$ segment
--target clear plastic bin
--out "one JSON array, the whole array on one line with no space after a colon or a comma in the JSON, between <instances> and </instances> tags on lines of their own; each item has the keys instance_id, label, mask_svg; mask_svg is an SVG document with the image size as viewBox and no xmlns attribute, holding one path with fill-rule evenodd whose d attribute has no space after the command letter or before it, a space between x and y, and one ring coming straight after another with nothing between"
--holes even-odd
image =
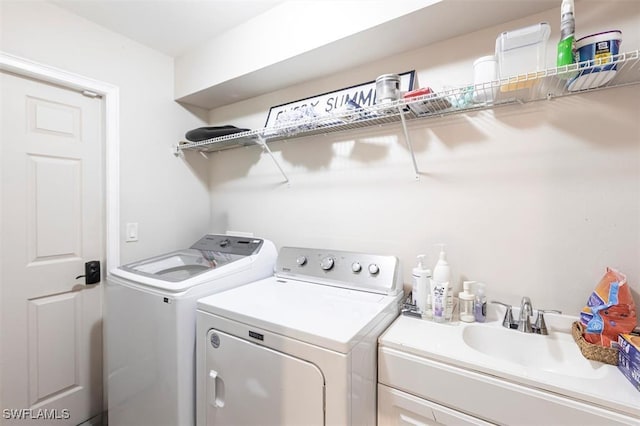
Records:
<instances>
[{"instance_id":1,"label":"clear plastic bin","mask_svg":"<svg viewBox=\"0 0 640 426\"><path fill-rule=\"evenodd\" d=\"M550 34L550 25L546 22L542 22L534 25L510 31L506 31L500 34L496 40L496 56L498 60L499 74L500 78L504 78L531 73L546 69L546 50Z\"/></svg>"}]
</instances>

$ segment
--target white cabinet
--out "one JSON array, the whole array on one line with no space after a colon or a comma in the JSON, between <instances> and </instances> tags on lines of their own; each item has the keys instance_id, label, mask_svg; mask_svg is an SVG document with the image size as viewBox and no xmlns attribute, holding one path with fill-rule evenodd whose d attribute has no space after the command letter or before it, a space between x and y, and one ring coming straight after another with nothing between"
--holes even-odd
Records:
<instances>
[{"instance_id":1,"label":"white cabinet","mask_svg":"<svg viewBox=\"0 0 640 426\"><path fill-rule=\"evenodd\" d=\"M448 408L443 406L384 385L378 383L378 424L388 426L426 426L449 425L488 425L490 424L479 419Z\"/></svg>"}]
</instances>

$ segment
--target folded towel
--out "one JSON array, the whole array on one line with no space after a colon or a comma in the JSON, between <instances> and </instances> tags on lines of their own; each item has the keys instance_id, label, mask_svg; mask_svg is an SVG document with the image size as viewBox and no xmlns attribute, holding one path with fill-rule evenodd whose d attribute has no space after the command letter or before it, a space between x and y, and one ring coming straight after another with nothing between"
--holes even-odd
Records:
<instances>
[{"instance_id":1,"label":"folded towel","mask_svg":"<svg viewBox=\"0 0 640 426\"><path fill-rule=\"evenodd\" d=\"M224 126L203 127L191 130L187 132L185 136L187 140L193 142L197 142L209 139L228 135L243 132L250 131L250 129L238 128L229 124Z\"/></svg>"}]
</instances>

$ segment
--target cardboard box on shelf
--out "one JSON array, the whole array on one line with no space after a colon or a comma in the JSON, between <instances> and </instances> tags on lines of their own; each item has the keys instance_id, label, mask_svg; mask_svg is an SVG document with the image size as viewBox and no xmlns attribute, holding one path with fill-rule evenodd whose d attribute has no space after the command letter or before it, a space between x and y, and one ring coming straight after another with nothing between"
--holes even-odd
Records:
<instances>
[{"instance_id":1,"label":"cardboard box on shelf","mask_svg":"<svg viewBox=\"0 0 640 426\"><path fill-rule=\"evenodd\" d=\"M620 334L618 338L619 349L618 358L618 368L634 386L640 392L640 336L629 334Z\"/></svg>"}]
</instances>

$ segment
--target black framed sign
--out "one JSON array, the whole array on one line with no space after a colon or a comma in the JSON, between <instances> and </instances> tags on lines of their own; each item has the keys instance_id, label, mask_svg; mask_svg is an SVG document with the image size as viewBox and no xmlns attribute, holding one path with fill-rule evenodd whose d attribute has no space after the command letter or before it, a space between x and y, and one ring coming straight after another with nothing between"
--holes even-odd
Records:
<instances>
[{"instance_id":1,"label":"black framed sign","mask_svg":"<svg viewBox=\"0 0 640 426\"><path fill-rule=\"evenodd\" d=\"M281 124L290 124L296 121L315 118L335 114L348 108L374 106L376 98L376 82L375 80L357 85L283 104L271 107L264 127L272 127ZM400 90L404 92L413 90L415 78L415 70L400 73Z\"/></svg>"}]
</instances>

